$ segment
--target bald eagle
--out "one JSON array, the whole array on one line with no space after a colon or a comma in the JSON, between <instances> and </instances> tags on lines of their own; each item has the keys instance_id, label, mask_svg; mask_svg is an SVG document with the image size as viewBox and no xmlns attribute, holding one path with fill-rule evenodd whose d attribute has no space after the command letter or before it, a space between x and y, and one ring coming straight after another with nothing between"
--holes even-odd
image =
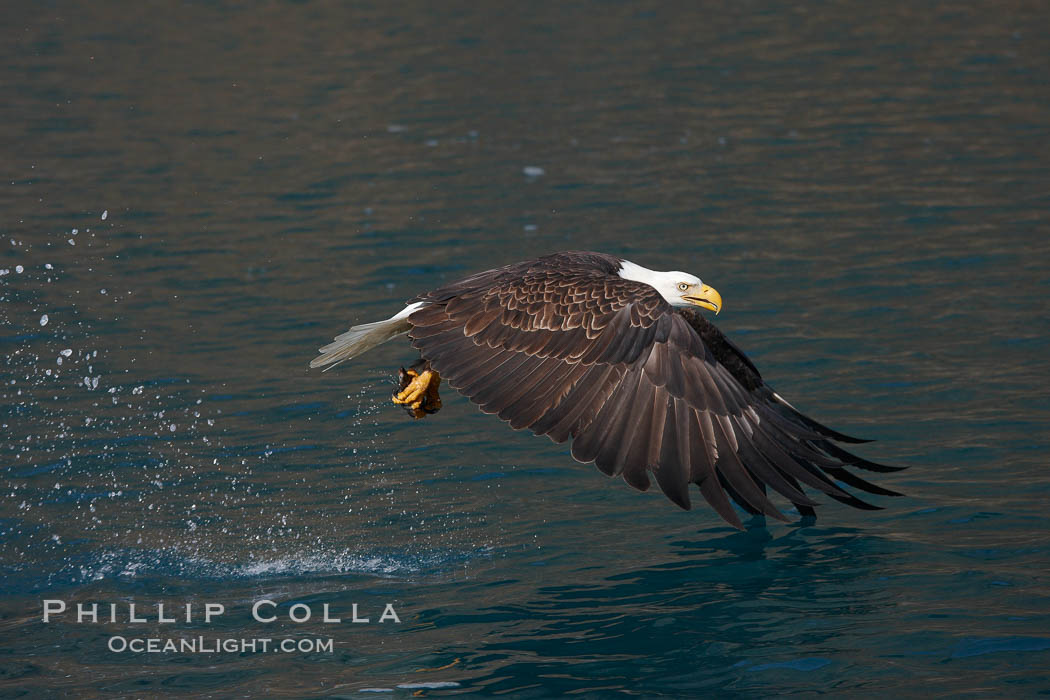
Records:
<instances>
[{"instance_id":1,"label":"bald eagle","mask_svg":"<svg viewBox=\"0 0 1050 700\"><path fill-rule=\"evenodd\" d=\"M900 495L855 476L847 466L883 473L901 469L869 462L835 444L867 442L835 431L803 415L769 387L746 355L697 310L719 311L723 303L718 291L685 272L657 272L609 254L566 251L482 272L413 298L403 310L386 320L353 327L322 348L310 367L330 367L405 333L422 357L410 370L403 369L393 400L419 419L441 407L437 389L441 378L489 414L560 443L572 439L571 456L644 491L650 487L650 474L667 497L683 509L690 509L689 483L696 483L703 498L729 525L743 527L730 499L748 513L788 520L767 496L767 485L792 503L802 516L814 516L816 503L803 490L803 485L861 510L878 508L845 491L844 485L879 495Z\"/></svg>"}]
</instances>

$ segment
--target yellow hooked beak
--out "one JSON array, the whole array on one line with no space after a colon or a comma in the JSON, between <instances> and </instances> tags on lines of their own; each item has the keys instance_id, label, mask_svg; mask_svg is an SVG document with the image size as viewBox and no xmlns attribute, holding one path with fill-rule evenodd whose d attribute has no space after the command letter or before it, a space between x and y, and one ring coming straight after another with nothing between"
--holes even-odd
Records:
<instances>
[{"instance_id":1,"label":"yellow hooked beak","mask_svg":"<svg viewBox=\"0 0 1050 700\"><path fill-rule=\"evenodd\" d=\"M700 289L699 293L694 295L687 295L683 296L684 300L700 307L714 311L717 315L722 307L722 299L717 290L707 284L703 284Z\"/></svg>"}]
</instances>

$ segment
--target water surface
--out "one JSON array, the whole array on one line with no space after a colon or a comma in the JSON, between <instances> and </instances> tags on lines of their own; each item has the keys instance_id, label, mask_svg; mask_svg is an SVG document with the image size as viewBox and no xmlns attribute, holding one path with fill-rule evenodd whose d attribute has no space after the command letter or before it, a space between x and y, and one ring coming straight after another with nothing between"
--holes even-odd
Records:
<instances>
[{"instance_id":1,"label":"water surface","mask_svg":"<svg viewBox=\"0 0 1050 700\"><path fill-rule=\"evenodd\" d=\"M1050 124L1045 10L1036 3L842 3L532 3L518 7L322 2L267 3L18 3L3 22L0 195L0 426L1 691L4 695L368 697L367 690L425 694L765 696L784 693L1026 696L1050 690L1047 428ZM752 522L738 533L702 507L688 513L573 462L566 447L511 430L446 390L442 413L415 423L387 401L397 368L415 357L397 343L323 375L306 369L315 348L352 323L391 316L411 295L478 270L559 249L600 249L657 269L689 269L720 290L727 304L718 320L788 401L845 432L878 439L863 455L913 467L877 480L908 495L871 514L828 503L815 525ZM43 598L75 602L224 603L230 612L211 624L41 623ZM112 635L332 638L333 653L135 654L106 651ZM288 622L294 603L348 615L355 602L373 624ZM261 626L247 611L261 598L277 601L280 620ZM394 603L402 624L375 623L386 602Z\"/></svg>"}]
</instances>

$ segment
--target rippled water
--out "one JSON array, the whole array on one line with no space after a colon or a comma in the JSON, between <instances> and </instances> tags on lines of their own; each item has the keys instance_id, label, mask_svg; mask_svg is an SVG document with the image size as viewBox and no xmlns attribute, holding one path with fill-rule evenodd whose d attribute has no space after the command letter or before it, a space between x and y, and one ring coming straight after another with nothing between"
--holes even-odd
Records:
<instances>
[{"instance_id":1,"label":"rippled water","mask_svg":"<svg viewBox=\"0 0 1050 700\"><path fill-rule=\"evenodd\" d=\"M9 8L3 31L1 320L0 693L147 696L430 694L756 696L791 693L1021 696L1050 691L1047 477L1050 117L1044 8L1031 3L905 3L545 4L145 3L54 2ZM353 322L388 317L410 296L476 270L564 248L606 250L656 269L690 269L718 288L727 304L718 324L751 354L769 382L800 408L846 432L879 439L864 455L913 467L878 481L908 494L871 514L826 504L815 526L751 523L746 533L732 530L705 508L683 513L655 493L638 494L571 460L566 447L510 430L446 390L443 412L417 424L387 401L397 367L415 359L405 344L391 345L324 375L306 369L315 348ZM196 636L333 638L333 653L134 654L107 651L111 636ZM212 624L41 622L42 601L227 606ZM260 625L248 611L261 598L278 602L279 621ZM355 602L371 625L319 621L322 604L347 620ZM287 621L295 603L316 611L309 623ZM402 624L376 622L386 603L394 604Z\"/></svg>"}]
</instances>

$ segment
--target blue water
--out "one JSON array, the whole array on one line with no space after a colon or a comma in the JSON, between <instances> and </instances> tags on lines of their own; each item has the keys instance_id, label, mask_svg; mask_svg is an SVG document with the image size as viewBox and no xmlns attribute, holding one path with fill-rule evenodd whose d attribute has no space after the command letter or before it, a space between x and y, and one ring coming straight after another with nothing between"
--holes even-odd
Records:
<instances>
[{"instance_id":1,"label":"blue water","mask_svg":"<svg viewBox=\"0 0 1050 700\"><path fill-rule=\"evenodd\" d=\"M413 695L761 697L783 694L1021 697L1050 692L1048 351L1050 114L1042 8L1022 3L738 4L533 3L516 7L318 2L141 4L69 2L13 6L4 24L0 270L0 694L7 696L408 697ZM688 513L573 462L566 447L511 430L446 389L441 413L415 423L388 402L398 367L415 359L407 344L393 344L322 375L306 368L317 347L352 323L390 316L410 296L475 271L558 249L593 249L621 255L654 269L687 269L719 289L726 303L718 325L749 353L770 383L800 409L845 432L879 440L859 449L867 457L912 468L876 480L905 494L868 513L827 502L815 523L752 521L739 533L701 506ZM331 652L135 653L108 650L111 637L195 637L332 639ZM118 622L42 621L44 599L123 606ZM200 611L209 601L227 607L218 619L157 623L154 606ZM275 623L255 622L250 606L274 600ZM128 602L150 612L147 624L126 621ZM309 622L288 621L295 604L311 607ZM377 621L389 602L401 623ZM370 624L349 623L354 603ZM323 604L344 622L322 622Z\"/></svg>"}]
</instances>

